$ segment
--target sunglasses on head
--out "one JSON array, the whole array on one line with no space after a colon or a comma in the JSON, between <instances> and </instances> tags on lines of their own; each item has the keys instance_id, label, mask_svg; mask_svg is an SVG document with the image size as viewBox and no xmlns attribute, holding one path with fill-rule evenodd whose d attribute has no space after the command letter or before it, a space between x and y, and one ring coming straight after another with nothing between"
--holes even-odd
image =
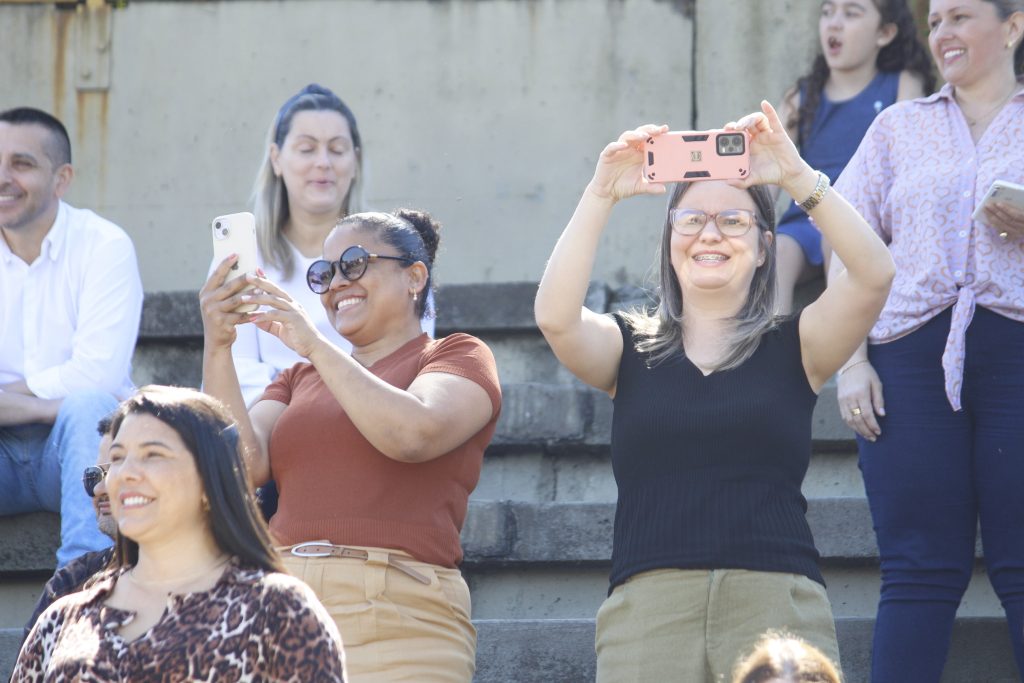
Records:
<instances>
[{"instance_id":1,"label":"sunglasses on head","mask_svg":"<svg viewBox=\"0 0 1024 683\"><path fill-rule=\"evenodd\" d=\"M95 497L95 488L99 483L103 481L111 464L107 463L105 464L86 467L84 471L82 480L86 492L89 497Z\"/></svg>"},{"instance_id":2,"label":"sunglasses on head","mask_svg":"<svg viewBox=\"0 0 1024 683\"><path fill-rule=\"evenodd\" d=\"M360 279L365 273L368 265L371 261L382 259L400 261L406 266L413 264L415 260L407 256L389 256L370 253L362 246L356 245L345 250L338 261L334 262L321 259L312 263L307 271L306 278L307 284L314 293L321 294L327 292L336 272L340 272L347 281L354 281Z\"/></svg>"}]
</instances>

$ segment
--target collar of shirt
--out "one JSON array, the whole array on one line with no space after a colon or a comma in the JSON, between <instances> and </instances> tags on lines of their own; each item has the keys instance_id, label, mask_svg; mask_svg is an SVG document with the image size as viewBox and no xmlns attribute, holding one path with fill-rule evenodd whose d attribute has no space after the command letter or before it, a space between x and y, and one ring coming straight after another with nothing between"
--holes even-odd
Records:
<instances>
[{"instance_id":1,"label":"collar of shirt","mask_svg":"<svg viewBox=\"0 0 1024 683\"><path fill-rule=\"evenodd\" d=\"M52 261L57 261L66 243L68 214L67 205L61 200L58 206L58 212L53 224L45 236L41 245L40 258L45 257ZM15 257L5 239L0 239L0 255L5 265L9 265Z\"/></svg>"}]
</instances>

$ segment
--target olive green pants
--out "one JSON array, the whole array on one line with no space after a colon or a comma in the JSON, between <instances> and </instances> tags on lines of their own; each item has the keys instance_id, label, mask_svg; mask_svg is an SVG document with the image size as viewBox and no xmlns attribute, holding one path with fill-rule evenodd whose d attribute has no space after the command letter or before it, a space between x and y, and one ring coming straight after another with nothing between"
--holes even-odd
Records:
<instances>
[{"instance_id":1,"label":"olive green pants","mask_svg":"<svg viewBox=\"0 0 1024 683\"><path fill-rule=\"evenodd\" d=\"M750 653L757 640L768 630L781 630L802 638L839 664L838 646L831 608L823 586L801 575L731 569L719 570L688 570L664 569L642 573L617 586L598 611L596 629L597 683L723 683L729 683L737 659Z\"/></svg>"}]
</instances>

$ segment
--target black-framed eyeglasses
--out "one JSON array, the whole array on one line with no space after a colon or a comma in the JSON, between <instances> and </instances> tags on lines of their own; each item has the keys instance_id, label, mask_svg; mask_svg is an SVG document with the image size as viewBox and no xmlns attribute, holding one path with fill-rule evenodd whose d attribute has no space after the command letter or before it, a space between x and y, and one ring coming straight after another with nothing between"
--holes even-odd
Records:
<instances>
[{"instance_id":1,"label":"black-framed eyeglasses","mask_svg":"<svg viewBox=\"0 0 1024 683\"><path fill-rule=\"evenodd\" d=\"M348 247L342 254L338 261L334 262L321 259L312 263L307 271L306 278L308 287L315 293L322 294L328 291L335 272L340 272L345 279L352 281L360 279L365 273L369 263L374 260L383 259L400 261L407 267L416 261L408 256L390 256L370 253L363 247L359 245Z\"/></svg>"},{"instance_id":2,"label":"black-framed eyeglasses","mask_svg":"<svg viewBox=\"0 0 1024 683\"><path fill-rule=\"evenodd\" d=\"M729 209L710 214L700 210L679 208L669 211L669 218L673 231L682 236L696 236L704 229L709 220L713 220L717 228L722 235L729 237L740 237L746 234L758 221L756 215L751 211L743 209Z\"/></svg>"},{"instance_id":3,"label":"black-framed eyeglasses","mask_svg":"<svg viewBox=\"0 0 1024 683\"><path fill-rule=\"evenodd\" d=\"M105 464L90 466L84 469L82 481L86 492L89 497L95 497L95 488L99 483L103 481L109 469L110 463Z\"/></svg>"}]
</instances>

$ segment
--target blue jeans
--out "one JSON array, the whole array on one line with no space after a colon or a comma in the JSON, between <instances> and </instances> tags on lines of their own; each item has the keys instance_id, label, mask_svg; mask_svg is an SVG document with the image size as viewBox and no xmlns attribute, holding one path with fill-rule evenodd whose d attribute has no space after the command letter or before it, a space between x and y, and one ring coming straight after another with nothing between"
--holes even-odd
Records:
<instances>
[{"instance_id":1,"label":"blue jeans","mask_svg":"<svg viewBox=\"0 0 1024 683\"><path fill-rule=\"evenodd\" d=\"M949 309L902 339L868 348L871 361L882 380L887 416L880 418L881 435L875 443L859 440L860 460L880 552L882 583L873 643L872 682L938 683L947 656L956 610L973 572L976 531L980 523L987 574L1006 614L1018 670L1024 675L1024 405L1024 325L978 307L967 333L962 412L953 412L945 396L941 356L950 326Z\"/></svg>"},{"instance_id":2,"label":"blue jeans","mask_svg":"<svg viewBox=\"0 0 1024 683\"><path fill-rule=\"evenodd\" d=\"M111 539L99 531L93 506L83 487L82 478L84 468L96 463L100 438L96 428L99 421L117 406L116 398L108 394L97 392L84 392L68 396L63 401L54 425L31 424L0 428L0 516L40 511L60 512L61 521L61 544L56 554L59 567L86 552L111 546Z\"/></svg>"}]
</instances>

